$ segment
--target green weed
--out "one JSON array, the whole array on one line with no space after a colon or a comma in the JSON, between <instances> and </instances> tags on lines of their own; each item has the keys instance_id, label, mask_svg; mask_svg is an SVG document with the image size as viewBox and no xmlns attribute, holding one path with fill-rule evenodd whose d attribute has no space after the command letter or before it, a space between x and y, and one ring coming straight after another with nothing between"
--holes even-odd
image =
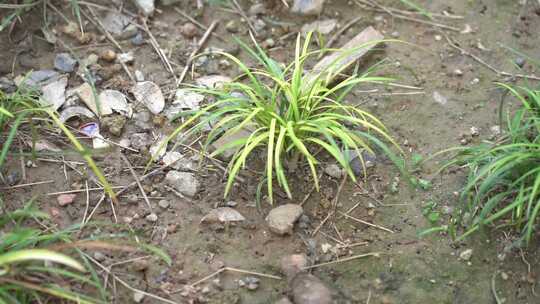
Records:
<instances>
[{"instance_id":1,"label":"green weed","mask_svg":"<svg viewBox=\"0 0 540 304\"><path fill-rule=\"evenodd\" d=\"M197 112L176 129L169 137L170 141L183 131L188 135L212 123L212 129L208 134L205 149L219 137L226 137L248 132L248 135L242 136L213 152L212 157L232 148L235 152L228 165L228 176L224 196L229 194L235 178L255 151L260 151L264 154L266 188L271 203L274 179L284 189L289 198L292 198L285 167L292 171L300 164L305 164L309 167L314 184L318 190L319 184L317 171L320 162L315 155L316 151L322 150L336 160L352 179L357 180L343 152L349 149L355 150L361 157L361 151L375 153L374 149L379 149L385 154L404 172L404 167L401 157L396 156L389 147L392 146L401 151L384 126L375 116L355 106L345 104L343 100L355 85L362 83L385 82L387 78L371 76L369 72L359 75L350 76L332 85L332 79L343 71L339 63L354 50L346 50L329 66L313 75L304 73L306 60L316 57L323 50L309 51L311 35L309 32L303 43L299 35L297 39L294 61L286 66L282 66L268 56L256 42L253 49L241 41L237 42L263 68L250 68L235 56L225 53L219 53L236 64L243 74L232 82L226 84L220 89L192 89L215 97L216 101ZM341 50L325 49L324 52L337 52Z\"/></svg>"},{"instance_id":2,"label":"green weed","mask_svg":"<svg viewBox=\"0 0 540 304\"><path fill-rule=\"evenodd\" d=\"M461 193L460 199L462 208L456 219L456 224L462 224L467 226L466 230L459 238L460 240L485 226L493 226L497 228L512 227L519 230L524 241L529 243L537 227L540 209L540 90L536 90L525 87L515 87L504 84L499 84L523 105L511 115L506 114L506 122L507 134L501 140L491 143L483 143L472 147L454 148L460 152L442 168L454 165L467 166L469 172L467 181Z\"/></svg>"}]
</instances>

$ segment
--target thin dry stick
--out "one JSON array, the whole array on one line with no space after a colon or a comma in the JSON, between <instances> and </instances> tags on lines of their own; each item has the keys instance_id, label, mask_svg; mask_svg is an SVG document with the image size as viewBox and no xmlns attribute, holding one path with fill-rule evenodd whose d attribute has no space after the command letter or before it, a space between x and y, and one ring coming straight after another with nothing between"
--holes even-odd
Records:
<instances>
[{"instance_id":1,"label":"thin dry stick","mask_svg":"<svg viewBox=\"0 0 540 304\"><path fill-rule=\"evenodd\" d=\"M479 63L492 71L499 76L503 76L515 78L520 78L534 80L540 80L540 76L533 75L515 74L510 73L503 71L501 71L489 64L485 61L479 57L475 55L460 47L445 34L445 37L450 46L460 51L462 55L468 56Z\"/></svg>"},{"instance_id":2,"label":"thin dry stick","mask_svg":"<svg viewBox=\"0 0 540 304\"><path fill-rule=\"evenodd\" d=\"M250 29L255 35L255 36L259 36L258 33L248 17L244 12L241 7L236 0L232 0L232 2L234 5L238 13L245 19L247 24Z\"/></svg>"},{"instance_id":3,"label":"thin dry stick","mask_svg":"<svg viewBox=\"0 0 540 304\"><path fill-rule=\"evenodd\" d=\"M305 195L301 203L300 202L300 206L303 206L307 201L312 194L316 188L316 185L314 184L310 191ZM322 173L321 173L318 178L320 180L322 176Z\"/></svg>"},{"instance_id":4,"label":"thin dry stick","mask_svg":"<svg viewBox=\"0 0 540 304\"><path fill-rule=\"evenodd\" d=\"M23 152L22 147L21 141L19 139L19 145L20 159L20 163L22 175L22 181L26 181L27 178L26 171L25 161Z\"/></svg>"},{"instance_id":5,"label":"thin dry stick","mask_svg":"<svg viewBox=\"0 0 540 304\"><path fill-rule=\"evenodd\" d=\"M89 205L89 201L90 197L88 185L88 181L86 179L85 183L86 193L86 203L85 208L81 225L79 230L82 230L85 225L86 221L87 213L88 215Z\"/></svg>"},{"instance_id":6,"label":"thin dry stick","mask_svg":"<svg viewBox=\"0 0 540 304\"><path fill-rule=\"evenodd\" d=\"M337 260L308 266L302 268L302 270L307 270L324 266L341 263L357 259L371 256L378 257L382 254L379 252L373 252L371 253L361 254L342 259Z\"/></svg>"},{"instance_id":7,"label":"thin dry stick","mask_svg":"<svg viewBox=\"0 0 540 304\"><path fill-rule=\"evenodd\" d=\"M0 188L0 190L9 190L13 189L22 188L24 187L38 185L52 183L55 181L53 180L45 180L47 181L43 181L31 183L21 184L13 186Z\"/></svg>"},{"instance_id":8,"label":"thin dry stick","mask_svg":"<svg viewBox=\"0 0 540 304\"><path fill-rule=\"evenodd\" d=\"M355 0L355 3L359 6L371 10L388 14L395 18L409 21L428 25L445 29L457 32L461 32L461 29L451 26L440 23L433 22L415 18L391 12L388 8L379 5L378 4L379 8L372 6L374 5L369 5L365 2L361 2L360 0ZM371 1L375 3L377 2Z\"/></svg>"},{"instance_id":9,"label":"thin dry stick","mask_svg":"<svg viewBox=\"0 0 540 304\"><path fill-rule=\"evenodd\" d=\"M136 173L131 164L125 155L121 153L120 155L121 157L128 167L139 188L140 191L150 211L152 210L152 208L149 200L141 183L140 182L139 178Z\"/></svg>"},{"instance_id":10,"label":"thin dry stick","mask_svg":"<svg viewBox=\"0 0 540 304\"><path fill-rule=\"evenodd\" d=\"M104 190L104 188L102 187L94 187L96 188L81 189L73 190L63 191L48 193L45 195L49 196L53 196L63 194L68 194L86 192L87 190L90 191L97 191ZM113 186L110 188L115 189L121 189L125 187L126 186Z\"/></svg>"},{"instance_id":11,"label":"thin dry stick","mask_svg":"<svg viewBox=\"0 0 540 304\"><path fill-rule=\"evenodd\" d=\"M196 47L192 52L188 58L186 65L180 76L177 80L176 83L176 87L178 87L183 81L193 61L195 56L200 50L205 43L206 41L217 25L219 21L217 20L212 22L212 23L201 39L198 42Z\"/></svg>"},{"instance_id":12,"label":"thin dry stick","mask_svg":"<svg viewBox=\"0 0 540 304\"><path fill-rule=\"evenodd\" d=\"M143 28L146 32L150 39L151 44L154 49L162 61L165 66L171 74L172 75L174 80L177 81L177 77L176 76L168 58L161 48L159 44L150 30L147 24L146 19L143 19Z\"/></svg>"},{"instance_id":13,"label":"thin dry stick","mask_svg":"<svg viewBox=\"0 0 540 304\"><path fill-rule=\"evenodd\" d=\"M373 227L381 230L386 231L390 233L394 233L393 231L389 229L382 226L371 223L354 217L349 215L342 212L338 212L341 214L345 217L357 222Z\"/></svg>"},{"instance_id":14,"label":"thin dry stick","mask_svg":"<svg viewBox=\"0 0 540 304\"><path fill-rule=\"evenodd\" d=\"M313 232L311 236L315 236L318 232L321 229L331 216L335 215L340 194L347 178L347 175L345 174L338 188L338 190L335 197L333 201L333 210L330 212L328 214L323 220L316 228Z\"/></svg>"}]
</instances>

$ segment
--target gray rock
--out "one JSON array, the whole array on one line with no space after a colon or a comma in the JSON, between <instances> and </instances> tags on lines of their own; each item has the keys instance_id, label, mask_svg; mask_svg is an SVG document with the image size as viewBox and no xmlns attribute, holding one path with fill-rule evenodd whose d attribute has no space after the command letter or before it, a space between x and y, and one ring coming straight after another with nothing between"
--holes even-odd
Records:
<instances>
[{"instance_id":1,"label":"gray rock","mask_svg":"<svg viewBox=\"0 0 540 304\"><path fill-rule=\"evenodd\" d=\"M145 295L139 292L134 292L133 295L133 301L136 303L141 303L145 296Z\"/></svg>"},{"instance_id":2,"label":"gray rock","mask_svg":"<svg viewBox=\"0 0 540 304\"><path fill-rule=\"evenodd\" d=\"M304 15L317 15L321 14L323 8L324 2L324 0L294 0L294 3L292 8L292 12L297 14Z\"/></svg>"},{"instance_id":3,"label":"gray rock","mask_svg":"<svg viewBox=\"0 0 540 304\"><path fill-rule=\"evenodd\" d=\"M135 149L139 150L143 150L149 147L152 142L152 138L146 133L135 133L131 135L131 146Z\"/></svg>"},{"instance_id":4,"label":"gray rock","mask_svg":"<svg viewBox=\"0 0 540 304\"><path fill-rule=\"evenodd\" d=\"M145 217L146 220L153 223L157 221L158 219L157 215L155 213L151 213Z\"/></svg>"},{"instance_id":5,"label":"gray rock","mask_svg":"<svg viewBox=\"0 0 540 304\"><path fill-rule=\"evenodd\" d=\"M193 173L185 172L173 171L169 171L166 176L165 181L176 190L181 193L189 197L192 197L196 195L199 189L199 182Z\"/></svg>"},{"instance_id":6,"label":"gray rock","mask_svg":"<svg viewBox=\"0 0 540 304\"><path fill-rule=\"evenodd\" d=\"M266 9L263 3L256 3L249 8L248 13L251 15L262 15L266 13Z\"/></svg>"},{"instance_id":7,"label":"gray rock","mask_svg":"<svg viewBox=\"0 0 540 304\"><path fill-rule=\"evenodd\" d=\"M167 200L160 200L158 203L159 207L160 207L164 209L165 209L169 208L170 204L171 203Z\"/></svg>"},{"instance_id":8,"label":"gray rock","mask_svg":"<svg viewBox=\"0 0 540 304\"><path fill-rule=\"evenodd\" d=\"M148 81L143 81L145 82L140 82L134 85L132 89L132 93L137 101L145 105L148 109L148 110L154 114L159 114L163 109L165 105L165 100L161 90L158 85L152 82Z\"/></svg>"},{"instance_id":9,"label":"gray rock","mask_svg":"<svg viewBox=\"0 0 540 304\"><path fill-rule=\"evenodd\" d=\"M204 96L187 89L178 89L175 96L175 100L173 104L183 109L194 110L198 110L200 107L200 103L204 100Z\"/></svg>"},{"instance_id":10,"label":"gray rock","mask_svg":"<svg viewBox=\"0 0 540 304\"><path fill-rule=\"evenodd\" d=\"M125 39L129 38L133 36L138 32L136 27L132 23L131 25L132 18L120 13L110 11L105 17L102 22L106 30L110 33L115 37L119 39Z\"/></svg>"},{"instance_id":11,"label":"gray rock","mask_svg":"<svg viewBox=\"0 0 540 304\"><path fill-rule=\"evenodd\" d=\"M41 88L42 94L39 100L43 106L50 106L52 110L56 111L66 102L66 98L65 94L68 81L68 77L61 77L56 80L46 85Z\"/></svg>"},{"instance_id":12,"label":"gray rock","mask_svg":"<svg viewBox=\"0 0 540 304\"><path fill-rule=\"evenodd\" d=\"M127 117L132 117L133 111L131 107L128 103L126 98L124 94L119 91L115 90L103 90L99 95L100 102L110 109Z\"/></svg>"},{"instance_id":13,"label":"gray rock","mask_svg":"<svg viewBox=\"0 0 540 304\"><path fill-rule=\"evenodd\" d=\"M132 51L128 51L130 52L122 53L118 54L117 56L117 60L120 62L128 64L132 63L135 59Z\"/></svg>"},{"instance_id":14,"label":"gray rock","mask_svg":"<svg viewBox=\"0 0 540 304\"><path fill-rule=\"evenodd\" d=\"M241 280L244 282L244 287L249 290L254 290L258 289L260 281L260 279L256 277L250 276L245 278Z\"/></svg>"},{"instance_id":15,"label":"gray rock","mask_svg":"<svg viewBox=\"0 0 540 304\"><path fill-rule=\"evenodd\" d=\"M98 101L96 97L97 94L88 83L85 82L77 88L76 87L75 92L90 110L99 116L112 114L112 109L106 104ZM99 111L98 108L98 103L99 105Z\"/></svg>"},{"instance_id":16,"label":"gray rock","mask_svg":"<svg viewBox=\"0 0 540 304\"><path fill-rule=\"evenodd\" d=\"M473 253L473 249L466 249L460 253L459 258L464 261L469 261L472 257Z\"/></svg>"},{"instance_id":17,"label":"gray rock","mask_svg":"<svg viewBox=\"0 0 540 304\"><path fill-rule=\"evenodd\" d=\"M259 32L265 29L266 27L266 23L261 19L256 19L255 21L254 19L253 25L254 29L258 32Z\"/></svg>"},{"instance_id":18,"label":"gray rock","mask_svg":"<svg viewBox=\"0 0 540 304\"><path fill-rule=\"evenodd\" d=\"M134 0L135 5L139 8L139 9L145 16L149 16L153 14L155 10L155 1L153 0Z\"/></svg>"},{"instance_id":19,"label":"gray rock","mask_svg":"<svg viewBox=\"0 0 540 304\"><path fill-rule=\"evenodd\" d=\"M332 294L330 289L318 278L311 274L305 272L301 272L294 277L291 281L290 286L292 293L293 299L295 304L328 304L332 303Z\"/></svg>"},{"instance_id":20,"label":"gray rock","mask_svg":"<svg viewBox=\"0 0 540 304\"><path fill-rule=\"evenodd\" d=\"M527 61L523 58L521 57L517 57L519 58L516 58L514 62L515 62L515 63L519 68L523 68L526 62Z\"/></svg>"},{"instance_id":21,"label":"gray rock","mask_svg":"<svg viewBox=\"0 0 540 304\"><path fill-rule=\"evenodd\" d=\"M291 234L294 228L294 224L297 220L303 213L303 209L300 205L294 204L286 204L275 208L271 210L266 218L266 220L271 231L279 235Z\"/></svg>"},{"instance_id":22,"label":"gray rock","mask_svg":"<svg viewBox=\"0 0 540 304\"><path fill-rule=\"evenodd\" d=\"M141 70L136 70L134 73L135 80L138 82L143 82L145 79L144 75Z\"/></svg>"},{"instance_id":23,"label":"gray rock","mask_svg":"<svg viewBox=\"0 0 540 304\"><path fill-rule=\"evenodd\" d=\"M94 259L98 261L98 262L102 262L106 260L106 255L101 252L97 251L93 254Z\"/></svg>"},{"instance_id":24,"label":"gray rock","mask_svg":"<svg viewBox=\"0 0 540 304\"><path fill-rule=\"evenodd\" d=\"M43 86L54 81L60 77L59 73L53 70L40 70L31 72L27 75L21 75L15 78L14 83L19 87L29 87L35 89L39 89Z\"/></svg>"},{"instance_id":25,"label":"gray rock","mask_svg":"<svg viewBox=\"0 0 540 304\"><path fill-rule=\"evenodd\" d=\"M343 170L342 169L339 165L335 164L329 164L324 168L324 172L328 175L332 177L337 179L341 178L343 174Z\"/></svg>"},{"instance_id":26,"label":"gray rock","mask_svg":"<svg viewBox=\"0 0 540 304\"><path fill-rule=\"evenodd\" d=\"M438 91L434 91L433 94L433 98L436 103L438 103L442 105L446 105L448 103L448 99L440 93Z\"/></svg>"},{"instance_id":27,"label":"gray rock","mask_svg":"<svg viewBox=\"0 0 540 304\"><path fill-rule=\"evenodd\" d=\"M145 42L144 38L141 32L138 31L135 36L132 37L131 42L132 44L136 46L140 46L144 44Z\"/></svg>"},{"instance_id":28,"label":"gray rock","mask_svg":"<svg viewBox=\"0 0 540 304\"><path fill-rule=\"evenodd\" d=\"M77 61L68 53L60 53L56 55L54 62L54 67L58 70L64 72L69 73L73 72L77 63Z\"/></svg>"},{"instance_id":29,"label":"gray rock","mask_svg":"<svg viewBox=\"0 0 540 304\"><path fill-rule=\"evenodd\" d=\"M12 93L16 91L16 86L14 82L6 77L0 77L0 90L1 90L8 94Z\"/></svg>"},{"instance_id":30,"label":"gray rock","mask_svg":"<svg viewBox=\"0 0 540 304\"><path fill-rule=\"evenodd\" d=\"M345 158L349 163L354 174L359 177L364 175L364 166L366 170L367 169L375 166L376 160L376 156L366 151L361 151L361 158L355 150L347 150L343 152ZM361 163L363 158L363 164Z\"/></svg>"},{"instance_id":31,"label":"gray rock","mask_svg":"<svg viewBox=\"0 0 540 304\"><path fill-rule=\"evenodd\" d=\"M220 208L213 209L206 215L201 219L201 222L208 223L217 223L240 222L245 220L245 217L236 210L228 207L218 207Z\"/></svg>"},{"instance_id":32,"label":"gray rock","mask_svg":"<svg viewBox=\"0 0 540 304\"><path fill-rule=\"evenodd\" d=\"M311 23L308 23L302 26L301 31L303 33L314 32L316 31L320 33L325 35L330 33L336 28L337 24L337 20L335 19L329 19L325 20L315 21Z\"/></svg>"},{"instance_id":33,"label":"gray rock","mask_svg":"<svg viewBox=\"0 0 540 304\"><path fill-rule=\"evenodd\" d=\"M237 33L238 31L239 30L237 21L233 19L233 20L228 21L225 26L226 30L231 33Z\"/></svg>"},{"instance_id":34,"label":"gray rock","mask_svg":"<svg viewBox=\"0 0 540 304\"><path fill-rule=\"evenodd\" d=\"M165 154L162 159L164 165L169 166L174 169L182 171L188 171L195 170L196 168L196 164L193 160L186 157L182 154L178 152L174 151L170 151L166 153Z\"/></svg>"}]
</instances>

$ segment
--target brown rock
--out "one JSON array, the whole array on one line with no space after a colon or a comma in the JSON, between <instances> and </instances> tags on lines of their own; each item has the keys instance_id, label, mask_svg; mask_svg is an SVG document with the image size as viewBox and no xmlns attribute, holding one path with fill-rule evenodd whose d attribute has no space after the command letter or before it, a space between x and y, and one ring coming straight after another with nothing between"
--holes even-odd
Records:
<instances>
[{"instance_id":1,"label":"brown rock","mask_svg":"<svg viewBox=\"0 0 540 304\"><path fill-rule=\"evenodd\" d=\"M108 49L108 50L103 51L100 55L100 58L105 61L110 62L112 62L116 59L117 55L113 50Z\"/></svg>"},{"instance_id":2,"label":"brown rock","mask_svg":"<svg viewBox=\"0 0 540 304\"><path fill-rule=\"evenodd\" d=\"M196 26L192 23L188 22L189 23L185 23L181 28L181 34L187 38L191 38L195 37L198 33L198 30Z\"/></svg>"},{"instance_id":3,"label":"brown rock","mask_svg":"<svg viewBox=\"0 0 540 304\"><path fill-rule=\"evenodd\" d=\"M302 271L302 269L308 265L307 257L303 254L295 254L283 257L280 262L280 266L281 272L287 276L287 277L291 278L298 273Z\"/></svg>"},{"instance_id":4,"label":"brown rock","mask_svg":"<svg viewBox=\"0 0 540 304\"><path fill-rule=\"evenodd\" d=\"M319 279L313 275L306 273L298 273L293 279L290 284L292 292L293 299L295 304L328 304L332 303L332 297L330 289Z\"/></svg>"},{"instance_id":5,"label":"brown rock","mask_svg":"<svg viewBox=\"0 0 540 304\"><path fill-rule=\"evenodd\" d=\"M74 199L76 198L76 194L62 194L57 197L58 204L61 206L65 206L70 204L73 203Z\"/></svg>"}]
</instances>

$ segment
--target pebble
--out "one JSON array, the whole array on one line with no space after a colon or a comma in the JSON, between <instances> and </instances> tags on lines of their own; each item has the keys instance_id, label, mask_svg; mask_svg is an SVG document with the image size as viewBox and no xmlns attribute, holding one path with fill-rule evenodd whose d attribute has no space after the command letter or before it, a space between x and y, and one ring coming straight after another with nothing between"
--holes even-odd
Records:
<instances>
[{"instance_id":1,"label":"pebble","mask_svg":"<svg viewBox=\"0 0 540 304\"><path fill-rule=\"evenodd\" d=\"M155 5L154 0L134 0L135 4L139 9L145 16L149 16L153 14L155 10Z\"/></svg>"},{"instance_id":2,"label":"pebble","mask_svg":"<svg viewBox=\"0 0 540 304\"><path fill-rule=\"evenodd\" d=\"M244 287L249 290L254 290L258 289L260 281L260 279L256 277L248 276L250 277L246 277L242 280L239 281L241 281L245 284Z\"/></svg>"},{"instance_id":3,"label":"pebble","mask_svg":"<svg viewBox=\"0 0 540 304\"><path fill-rule=\"evenodd\" d=\"M266 26L266 23L261 19L256 19L253 23L253 25L254 29L258 32L262 31Z\"/></svg>"},{"instance_id":4,"label":"pebble","mask_svg":"<svg viewBox=\"0 0 540 304\"><path fill-rule=\"evenodd\" d=\"M181 172L173 170L168 172L164 180L177 191L187 196L192 197L196 195L199 189L199 182L193 173L185 172Z\"/></svg>"},{"instance_id":5,"label":"pebble","mask_svg":"<svg viewBox=\"0 0 540 304\"><path fill-rule=\"evenodd\" d=\"M101 59L108 62L113 62L115 59L116 61L117 56L116 52L110 49L109 49L100 53L100 59Z\"/></svg>"},{"instance_id":6,"label":"pebble","mask_svg":"<svg viewBox=\"0 0 540 304\"><path fill-rule=\"evenodd\" d=\"M271 38L269 38L262 42L262 47L267 49L270 48L274 47L275 45L275 40Z\"/></svg>"},{"instance_id":7,"label":"pebble","mask_svg":"<svg viewBox=\"0 0 540 304\"><path fill-rule=\"evenodd\" d=\"M508 281L509 277L507 273L503 272L501 272L501 278L506 281L507 279Z\"/></svg>"},{"instance_id":8,"label":"pebble","mask_svg":"<svg viewBox=\"0 0 540 304\"><path fill-rule=\"evenodd\" d=\"M141 303L145 296L145 295L139 292L134 292L133 295L133 301L136 303Z\"/></svg>"},{"instance_id":9,"label":"pebble","mask_svg":"<svg viewBox=\"0 0 540 304\"><path fill-rule=\"evenodd\" d=\"M238 30L238 25L237 21L233 19L233 20L228 21L225 26L226 30L231 33L237 33L239 29Z\"/></svg>"},{"instance_id":10,"label":"pebble","mask_svg":"<svg viewBox=\"0 0 540 304\"><path fill-rule=\"evenodd\" d=\"M139 70L135 70L134 75L136 81L139 82L143 82L145 79L144 74Z\"/></svg>"},{"instance_id":11,"label":"pebble","mask_svg":"<svg viewBox=\"0 0 540 304\"><path fill-rule=\"evenodd\" d=\"M155 213L151 213L145 217L146 220L153 223L157 221L158 219L157 215Z\"/></svg>"},{"instance_id":12,"label":"pebble","mask_svg":"<svg viewBox=\"0 0 540 304\"><path fill-rule=\"evenodd\" d=\"M495 125L491 127L490 126L490 130L494 136L499 136L501 133L501 129L499 125Z\"/></svg>"},{"instance_id":13,"label":"pebble","mask_svg":"<svg viewBox=\"0 0 540 304\"><path fill-rule=\"evenodd\" d=\"M159 86L152 82L148 81L136 83L132 88L132 92L136 100L146 106L151 113L155 114L159 114L164 108L165 104L165 100L161 90Z\"/></svg>"},{"instance_id":14,"label":"pebble","mask_svg":"<svg viewBox=\"0 0 540 304\"><path fill-rule=\"evenodd\" d=\"M275 208L271 210L266 218L270 231L279 235L292 234L294 224L303 213L303 209L300 205L294 204L286 204Z\"/></svg>"},{"instance_id":15,"label":"pebble","mask_svg":"<svg viewBox=\"0 0 540 304\"><path fill-rule=\"evenodd\" d=\"M160 200L158 203L159 207L160 207L164 209L165 209L169 208L170 204L171 203L167 200Z\"/></svg>"},{"instance_id":16,"label":"pebble","mask_svg":"<svg viewBox=\"0 0 540 304\"><path fill-rule=\"evenodd\" d=\"M460 77L464 75L463 74L462 70L458 69L456 69L453 71L453 75L456 76Z\"/></svg>"},{"instance_id":17,"label":"pebble","mask_svg":"<svg viewBox=\"0 0 540 304\"><path fill-rule=\"evenodd\" d=\"M61 77L56 80L46 85L41 88L42 94L39 100L42 105L46 106L50 106L53 110L57 110L66 102L66 98L65 94L68 81L68 77Z\"/></svg>"},{"instance_id":18,"label":"pebble","mask_svg":"<svg viewBox=\"0 0 540 304\"><path fill-rule=\"evenodd\" d=\"M77 63L77 61L68 53L60 53L56 55L54 62L54 67L58 70L64 72L69 73L73 72Z\"/></svg>"},{"instance_id":19,"label":"pebble","mask_svg":"<svg viewBox=\"0 0 540 304\"><path fill-rule=\"evenodd\" d=\"M204 95L199 94L188 89L178 89L175 94L175 99L173 104L183 109L193 110L197 110L200 108L200 104L204 99Z\"/></svg>"},{"instance_id":20,"label":"pebble","mask_svg":"<svg viewBox=\"0 0 540 304\"><path fill-rule=\"evenodd\" d=\"M301 272L294 277L291 281L290 286L292 290L293 299L295 304L328 304L333 303L330 289L318 278L311 274L305 272Z\"/></svg>"},{"instance_id":21,"label":"pebble","mask_svg":"<svg viewBox=\"0 0 540 304\"><path fill-rule=\"evenodd\" d=\"M395 31L391 33L391 36L394 38L399 38L400 37L400 33L396 31Z\"/></svg>"},{"instance_id":22,"label":"pebble","mask_svg":"<svg viewBox=\"0 0 540 304\"><path fill-rule=\"evenodd\" d=\"M294 13L301 15L317 15L321 14L322 10L323 10L324 0L294 0L294 2L291 11Z\"/></svg>"},{"instance_id":23,"label":"pebble","mask_svg":"<svg viewBox=\"0 0 540 304\"><path fill-rule=\"evenodd\" d=\"M335 164L329 164L324 168L324 172L328 175L332 177L337 179L341 178L343 174L343 170L342 169L339 165Z\"/></svg>"},{"instance_id":24,"label":"pebble","mask_svg":"<svg viewBox=\"0 0 540 304\"><path fill-rule=\"evenodd\" d=\"M103 91L99 94L100 102L107 107L114 111L123 115L127 117L132 117L133 111L125 96L122 92L115 90L108 89Z\"/></svg>"},{"instance_id":25,"label":"pebble","mask_svg":"<svg viewBox=\"0 0 540 304\"><path fill-rule=\"evenodd\" d=\"M103 118L101 122L102 122L102 126L104 130L108 130L112 135L116 136L120 136L125 125L127 121L127 119L123 116L118 115L114 115L112 116L108 116Z\"/></svg>"},{"instance_id":26,"label":"pebble","mask_svg":"<svg viewBox=\"0 0 540 304\"><path fill-rule=\"evenodd\" d=\"M515 62L515 63L519 68L523 68L526 62L524 58L519 57L517 58L516 58L514 62Z\"/></svg>"},{"instance_id":27,"label":"pebble","mask_svg":"<svg viewBox=\"0 0 540 304\"><path fill-rule=\"evenodd\" d=\"M88 108L97 115L107 115L112 114L112 109L108 105L104 103L99 103L100 108L98 111L98 105L96 101L96 97L92 88L89 84L85 82L80 86L75 89L75 92Z\"/></svg>"},{"instance_id":28,"label":"pebble","mask_svg":"<svg viewBox=\"0 0 540 304\"><path fill-rule=\"evenodd\" d=\"M187 38L191 38L195 37L198 33L198 29L197 28L193 23L189 22L187 22L182 26L180 30L182 35Z\"/></svg>"},{"instance_id":29,"label":"pebble","mask_svg":"<svg viewBox=\"0 0 540 304\"><path fill-rule=\"evenodd\" d=\"M219 223L238 222L245 221L245 217L236 210L228 207L220 207L211 210L210 212L201 219L201 222L208 223Z\"/></svg>"},{"instance_id":30,"label":"pebble","mask_svg":"<svg viewBox=\"0 0 540 304\"><path fill-rule=\"evenodd\" d=\"M232 80L230 77L221 75L209 75L201 77L200 77L195 80L196 84L201 87L204 87L212 89L218 89L222 88L224 83L225 84L231 82Z\"/></svg>"},{"instance_id":31,"label":"pebble","mask_svg":"<svg viewBox=\"0 0 540 304\"><path fill-rule=\"evenodd\" d=\"M249 8L248 13L251 15L261 15L266 13L266 9L263 3L255 3Z\"/></svg>"},{"instance_id":32,"label":"pebble","mask_svg":"<svg viewBox=\"0 0 540 304\"><path fill-rule=\"evenodd\" d=\"M117 60L122 63L128 64L133 63L134 59L135 59L133 54L134 53L130 51L126 53L121 53L117 55Z\"/></svg>"},{"instance_id":33,"label":"pebble","mask_svg":"<svg viewBox=\"0 0 540 304\"><path fill-rule=\"evenodd\" d=\"M469 261L472 257L473 253L473 249L466 249L459 254L459 258L464 261Z\"/></svg>"},{"instance_id":34,"label":"pebble","mask_svg":"<svg viewBox=\"0 0 540 304\"><path fill-rule=\"evenodd\" d=\"M136 36L132 37L131 42L134 46L140 46L144 44L145 43L144 38L141 32L139 31L134 35Z\"/></svg>"},{"instance_id":35,"label":"pebble","mask_svg":"<svg viewBox=\"0 0 540 304\"><path fill-rule=\"evenodd\" d=\"M313 32L316 31L320 33L325 35L330 33L336 28L337 24L337 19L328 19L326 20L316 21L302 25L301 32L305 34L309 32Z\"/></svg>"},{"instance_id":36,"label":"pebble","mask_svg":"<svg viewBox=\"0 0 540 304\"><path fill-rule=\"evenodd\" d=\"M76 194L62 194L57 197L58 204L61 206L65 206L73 203L74 199L76 198Z\"/></svg>"},{"instance_id":37,"label":"pebble","mask_svg":"<svg viewBox=\"0 0 540 304\"><path fill-rule=\"evenodd\" d=\"M448 101L447 98L437 91L434 91L433 93L433 97L434 101L442 105L446 105Z\"/></svg>"},{"instance_id":38,"label":"pebble","mask_svg":"<svg viewBox=\"0 0 540 304\"><path fill-rule=\"evenodd\" d=\"M106 260L106 255L101 252L97 251L93 254L94 259L98 261L98 262L102 262Z\"/></svg>"},{"instance_id":39,"label":"pebble","mask_svg":"<svg viewBox=\"0 0 540 304\"><path fill-rule=\"evenodd\" d=\"M150 145L152 141L152 138L146 133L135 133L131 135L131 147L132 147L137 150L143 150L147 149Z\"/></svg>"},{"instance_id":40,"label":"pebble","mask_svg":"<svg viewBox=\"0 0 540 304\"><path fill-rule=\"evenodd\" d=\"M478 136L480 133L480 129L477 127L473 126L470 128L470 132L471 136Z\"/></svg>"},{"instance_id":41,"label":"pebble","mask_svg":"<svg viewBox=\"0 0 540 304\"><path fill-rule=\"evenodd\" d=\"M281 258L280 263L280 271L288 277L291 278L298 273L301 272L304 267L308 266L307 256L303 254L295 254L289 255Z\"/></svg>"}]
</instances>

